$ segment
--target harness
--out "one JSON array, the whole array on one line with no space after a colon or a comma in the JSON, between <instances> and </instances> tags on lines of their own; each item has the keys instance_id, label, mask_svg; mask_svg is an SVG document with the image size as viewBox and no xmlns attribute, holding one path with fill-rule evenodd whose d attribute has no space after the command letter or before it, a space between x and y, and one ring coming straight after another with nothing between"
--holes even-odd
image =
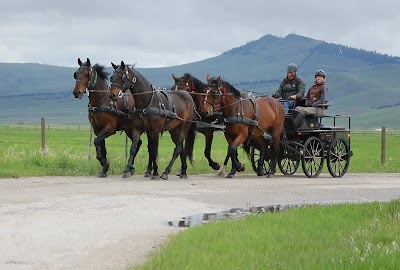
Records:
<instances>
[{"instance_id":1,"label":"harness","mask_svg":"<svg viewBox=\"0 0 400 270\"><path fill-rule=\"evenodd\" d=\"M128 119L130 118L129 113L128 97L125 94L123 97L123 104L122 111L117 109L114 103L111 103L109 106L101 104L97 106L91 106L90 101L88 105L88 110L92 115L96 112L107 112L112 113L122 118Z\"/></svg>"},{"instance_id":2,"label":"harness","mask_svg":"<svg viewBox=\"0 0 400 270\"><path fill-rule=\"evenodd\" d=\"M152 88L153 86L152 98L147 108L141 109L135 108L133 112L134 115L139 115L137 116L143 117L143 115L159 115L164 116L168 118L173 118L180 119L176 112L176 108L171 98L165 90L155 90L153 85ZM158 107L152 107L151 105L154 98L154 94L155 92L158 100ZM168 106L166 107L162 99L162 96L164 96L168 103Z\"/></svg>"}]
</instances>

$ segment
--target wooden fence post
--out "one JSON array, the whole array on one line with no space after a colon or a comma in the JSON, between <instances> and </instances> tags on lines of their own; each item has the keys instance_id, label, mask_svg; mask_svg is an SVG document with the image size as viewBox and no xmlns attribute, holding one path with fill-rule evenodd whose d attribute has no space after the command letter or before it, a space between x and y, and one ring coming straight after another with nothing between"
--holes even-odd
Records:
<instances>
[{"instance_id":1,"label":"wooden fence post","mask_svg":"<svg viewBox=\"0 0 400 270\"><path fill-rule=\"evenodd\" d=\"M385 157L386 141L386 128L384 127L382 127L381 136L381 164L383 165L385 162Z\"/></svg>"},{"instance_id":2,"label":"wooden fence post","mask_svg":"<svg viewBox=\"0 0 400 270\"><path fill-rule=\"evenodd\" d=\"M41 148L42 153L45 154L46 150L46 128L45 119L43 116L41 119L41 135L42 139Z\"/></svg>"}]
</instances>

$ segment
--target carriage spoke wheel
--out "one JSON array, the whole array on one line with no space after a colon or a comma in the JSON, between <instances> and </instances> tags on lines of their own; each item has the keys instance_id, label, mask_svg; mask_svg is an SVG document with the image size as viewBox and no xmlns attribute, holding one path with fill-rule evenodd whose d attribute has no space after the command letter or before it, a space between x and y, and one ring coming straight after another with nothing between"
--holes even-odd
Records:
<instances>
[{"instance_id":1,"label":"carriage spoke wheel","mask_svg":"<svg viewBox=\"0 0 400 270\"><path fill-rule=\"evenodd\" d=\"M324 155L324 151L321 140L316 137L309 137L304 144L304 149L302 157L302 167L305 174L307 176L310 178L317 177L321 172L323 167Z\"/></svg>"},{"instance_id":2,"label":"carriage spoke wheel","mask_svg":"<svg viewBox=\"0 0 400 270\"><path fill-rule=\"evenodd\" d=\"M289 143L289 145L281 148L282 149L278 164L278 166L281 172L285 175L290 175L294 174L297 170L299 166L300 162L300 153L296 151L301 151L301 145L296 143Z\"/></svg>"},{"instance_id":3,"label":"carriage spoke wheel","mask_svg":"<svg viewBox=\"0 0 400 270\"><path fill-rule=\"evenodd\" d=\"M250 154L251 156L251 162L253 170L257 173L258 171L258 162L260 158L260 152L258 148L252 147L251 150ZM263 167L267 175L270 171L270 161L269 159L267 160L264 159Z\"/></svg>"},{"instance_id":4,"label":"carriage spoke wheel","mask_svg":"<svg viewBox=\"0 0 400 270\"><path fill-rule=\"evenodd\" d=\"M347 142L342 138L336 138L330 145L327 155L327 165L329 173L334 177L342 177L346 172L348 168L349 164L350 157L349 150L349 146Z\"/></svg>"}]
</instances>

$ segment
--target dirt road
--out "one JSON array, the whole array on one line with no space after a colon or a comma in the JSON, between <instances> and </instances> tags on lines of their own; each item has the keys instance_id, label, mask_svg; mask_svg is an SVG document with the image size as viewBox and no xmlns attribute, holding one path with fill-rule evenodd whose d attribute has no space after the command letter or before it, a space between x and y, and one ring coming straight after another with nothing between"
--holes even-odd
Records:
<instances>
[{"instance_id":1,"label":"dirt road","mask_svg":"<svg viewBox=\"0 0 400 270\"><path fill-rule=\"evenodd\" d=\"M400 174L346 174L343 178L335 179L327 175L322 175L315 179L309 179L302 175L287 177L261 178L251 175L239 175L234 179L218 178L213 175L202 175L192 176L187 180L181 180L173 176L167 181L154 181L145 179L141 176L135 176L125 180L117 176L101 179L90 177L49 177L13 179L0 179L0 269L121 269L142 262L151 251L171 234L181 231L182 229L168 226L168 221L175 221L190 215L217 212L235 207L260 206L279 204L360 201L381 201L400 197Z\"/></svg>"}]
</instances>

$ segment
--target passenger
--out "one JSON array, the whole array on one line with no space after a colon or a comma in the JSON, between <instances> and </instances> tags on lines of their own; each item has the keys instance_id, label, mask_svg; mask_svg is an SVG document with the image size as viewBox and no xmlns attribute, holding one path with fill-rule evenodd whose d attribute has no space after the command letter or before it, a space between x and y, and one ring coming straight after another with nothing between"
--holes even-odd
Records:
<instances>
[{"instance_id":1,"label":"passenger","mask_svg":"<svg viewBox=\"0 0 400 270\"><path fill-rule=\"evenodd\" d=\"M300 101L303 97L305 92L305 84L302 78L297 75L298 68L296 64L292 63L287 66L287 77L283 79L279 86L279 89L271 97L277 98L290 99L290 108L294 108L296 105L296 101Z\"/></svg>"},{"instance_id":2,"label":"passenger","mask_svg":"<svg viewBox=\"0 0 400 270\"><path fill-rule=\"evenodd\" d=\"M315 74L315 84L311 86L307 93L305 97L305 106L296 107L296 111L297 110L303 113L303 115L314 114L323 114L325 109L322 105L326 103L326 98L328 89L325 83L326 73L322 70L317 70Z\"/></svg>"}]
</instances>

